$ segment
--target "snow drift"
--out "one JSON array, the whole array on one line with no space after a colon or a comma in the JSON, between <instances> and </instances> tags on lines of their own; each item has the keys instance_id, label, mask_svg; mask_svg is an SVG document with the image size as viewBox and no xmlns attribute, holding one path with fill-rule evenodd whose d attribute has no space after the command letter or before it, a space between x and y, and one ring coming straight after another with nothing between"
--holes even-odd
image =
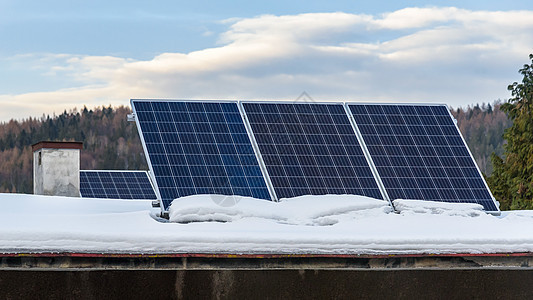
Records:
<instances>
[{"instance_id":1,"label":"snow drift","mask_svg":"<svg viewBox=\"0 0 533 300\"><path fill-rule=\"evenodd\" d=\"M334 219L341 215L359 211L364 211L378 208L383 212L387 213L392 211L387 202L363 196L345 195L303 196L287 199L282 199L278 202L260 200L249 197L216 195L195 195L176 199L172 204L169 211L169 218L171 222L183 223L209 221L230 222L243 219L254 218L269 220L280 224L303 225L331 225L335 223Z\"/></svg>"}]
</instances>

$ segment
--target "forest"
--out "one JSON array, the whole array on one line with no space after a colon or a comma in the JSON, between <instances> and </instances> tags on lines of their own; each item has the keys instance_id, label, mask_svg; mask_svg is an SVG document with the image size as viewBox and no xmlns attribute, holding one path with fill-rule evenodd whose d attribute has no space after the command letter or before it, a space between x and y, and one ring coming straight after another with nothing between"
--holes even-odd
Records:
<instances>
[{"instance_id":1,"label":"forest","mask_svg":"<svg viewBox=\"0 0 533 300\"><path fill-rule=\"evenodd\" d=\"M80 169L116 169L131 170L148 169L135 123L127 121L127 114L131 113L130 109L123 106L114 108L110 106L91 109L84 107L80 112L76 109L53 116L43 116L37 119L29 118L21 121L13 120L0 124L0 192L33 193L33 173L31 145L43 140L56 141L80 141L84 143L80 159Z\"/></svg>"},{"instance_id":2,"label":"forest","mask_svg":"<svg viewBox=\"0 0 533 300\"><path fill-rule=\"evenodd\" d=\"M458 126L470 149L481 171L486 175L491 175L493 168L491 158L493 152L500 157L504 152L504 141L503 137L504 131L512 125L512 121L507 116L500 108L502 104L499 100L491 104L486 104L470 106L463 108L452 109L451 113L456 118Z\"/></svg>"},{"instance_id":3,"label":"forest","mask_svg":"<svg viewBox=\"0 0 533 300\"><path fill-rule=\"evenodd\" d=\"M16 120L0 123L0 192L33 193L32 154L31 145L37 142L45 140L56 141L81 141L85 144L81 154L81 169L114 169L131 170L148 169L135 123L127 121L127 114L131 113L131 108L122 106L118 107L105 106L91 109L85 107L81 110L73 109L60 115L46 116L39 118L30 118L20 121ZM504 112L500 110L500 101L492 104L486 104L450 109L481 170L487 175L492 172L491 153L502 156L504 141L502 136L504 132L512 123Z\"/></svg>"}]
</instances>

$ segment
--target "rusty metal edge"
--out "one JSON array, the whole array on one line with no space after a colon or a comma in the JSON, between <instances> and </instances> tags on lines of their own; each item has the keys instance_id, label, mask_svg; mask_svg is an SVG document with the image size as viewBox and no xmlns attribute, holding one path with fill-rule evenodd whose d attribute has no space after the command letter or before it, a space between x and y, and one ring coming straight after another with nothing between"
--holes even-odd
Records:
<instances>
[{"instance_id":1,"label":"rusty metal edge","mask_svg":"<svg viewBox=\"0 0 533 300\"><path fill-rule=\"evenodd\" d=\"M454 253L432 254L379 254L375 255L361 254L239 254L217 253L147 253L139 254L117 253L91 253L69 252L43 252L35 253L27 252L25 253L0 253L0 258L7 257L53 257L108 258L254 258L258 259L279 258L373 258L377 259L388 258L419 258L430 257L435 258L458 257L533 257L533 252L507 253Z\"/></svg>"}]
</instances>

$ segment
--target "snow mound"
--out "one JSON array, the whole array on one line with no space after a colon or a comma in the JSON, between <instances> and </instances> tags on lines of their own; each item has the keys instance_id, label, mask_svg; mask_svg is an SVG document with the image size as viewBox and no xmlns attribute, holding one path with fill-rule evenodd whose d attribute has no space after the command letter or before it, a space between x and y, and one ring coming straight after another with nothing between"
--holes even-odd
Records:
<instances>
[{"instance_id":1,"label":"snow mound","mask_svg":"<svg viewBox=\"0 0 533 300\"><path fill-rule=\"evenodd\" d=\"M397 212L403 215L412 214L427 214L451 216L472 217L478 217L485 214L484 210L482 205L470 203L452 203L432 201L412 200L398 199L393 201L393 204Z\"/></svg>"},{"instance_id":2,"label":"snow mound","mask_svg":"<svg viewBox=\"0 0 533 300\"><path fill-rule=\"evenodd\" d=\"M281 199L280 202L275 202L240 196L210 195L195 195L175 199L169 209L169 222L183 223L202 222L232 222L248 218L266 219L281 224L321 226L339 223L339 216L362 211L377 209L382 213L390 213L391 209L387 202L368 197L352 195L338 195L304 196Z\"/></svg>"}]
</instances>

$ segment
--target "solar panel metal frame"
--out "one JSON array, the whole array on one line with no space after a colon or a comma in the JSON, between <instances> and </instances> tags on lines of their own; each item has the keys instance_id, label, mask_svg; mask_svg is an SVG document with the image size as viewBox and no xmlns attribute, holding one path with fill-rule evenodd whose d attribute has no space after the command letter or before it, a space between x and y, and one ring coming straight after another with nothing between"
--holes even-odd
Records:
<instances>
[{"instance_id":1,"label":"solar panel metal frame","mask_svg":"<svg viewBox=\"0 0 533 300\"><path fill-rule=\"evenodd\" d=\"M240 101L236 100L203 100L181 99L130 99L130 104L132 108L133 115L136 116L136 109L132 102L168 102L197 103L235 103L238 109L249 139L260 169L268 191L271 197L270 201L278 201L274 190L271 184L270 179L265 173L266 169L256 146L255 140L251 131L249 127L248 129L249 124L243 112L244 111L241 106ZM157 200L161 209L162 216L168 215L168 211L165 209L162 198L153 169L149 154L147 150L146 142L142 133L139 119L135 117L135 121L139 134L146 160L150 170L148 175L151 175L152 183L157 196Z\"/></svg>"},{"instance_id":2,"label":"solar panel metal frame","mask_svg":"<svg viewBox=\"0 0 533 300\"><path fill-rule=\"evenodd\" d=\"M164 212L164 207L162 201L162 199L157 182L154 175L151 161L147 151L146 143L144 139L144 137L140 128L140 123L137 117L134 118L135 121L139 136L140 139L143 147L143 153L144 151L146 161L150 171L149 173L156 194L157 200L163 212ZM136 109L134 105L133 104L134 99L130 99L130 103L132 110L133 115L136 116ZM137 101L136 98L135 101Z\"/></svg>"},{"instance_id":3,"label":"solar panel metal frame","mask_svg":"<svg viewBox=\"0 0 533 300\"><path fill-rule=\"evenodd\" d=\"M272 201L277 202L280 200L278 198L270 177L259 148L245 110L243 106L243 101L237 101L237 105L241 114L246 130L255 153L256 159L257 159L261 170L266 184L268 189L271 196Z\"/></svg>"},{"instance_id":4,"label":"solar panel metal frame","mask_svg":"<svg viewBox=\"0 0 533 300\"><path fill-rule=\"evenodd\" d=\"M350 111L348 105L344 101L343 106L354 131L361 147L366 158L370 168L374 176L381 193L384 199L389 202L390 206L394 208L393 202L390 198L382 181L376 166L369 151L361 133L356 123L352 113Z\"/></svg>"},{"instance_id":5,"label":"solar panel metal frame","mask_svg":"<svg viewBox=\"0 0 533 300\"><path fill-rule=\"evenodd\" d=\"M342 106L348 119L363 153L379 190L383 198L378 200L387 201L392 208L393 205L387 194L385 189L380 186L382 183L380 177L376 176L376 170L374 170L375 166L374 163L370 164L369 159L371 160L370 155L364 152L369 150L366 148L366 144L363 144L361 140L362 140L358 135L359 132L357 126L355 126L353 122L351 113L348 113L347 109L346 102L338 101L305 101L283 100L242 100L238 101L242 109L245 119L246 125L250 127L250 131L253 137L254 147L257 147L257 153L260 153L259 147L255 139L255 135L246 114L246 111L243 106L245 103L260 104L304 104L315 105L313 104L322 105L338 105ZM265 165L261 155L261 162L267 171L266 165ZM276 192L272 184L272 189L274 193ZM271 184L270 177L269 178L270 185Z\"/></svg>"},{"instance_id":6,"label":"solar panel metal frame","mask_svg":"<svg viewBox=\"0 0 533 300\"><path fill-rule=\"evenodd\" d=\"M352 101L348 102L344 102L345 107L348 114L350 118L353 118L353 114L349 108L349 105L383 105L406 106L444 106L447 111L449 116L453 122L459 136L468 152L470 158L473 162L479 176L482 180L486 189L490 195L494 205L498 210L494 211L486 211L487 213L495 215L500 215L499 204L493 195L472 154L457 124L456 120L451 113L446 104L442 103L418 103L414 102L408 103L390 103L368 102L357 102ZM372 159L372 165L376 170L376 174L379 178L379 181L383 184L377 168ZM368 151L366 143L362 135L360 141ZM360 133L358 128L357 123L354 118L353 120L358 132ZM384 184L383 189L385 193L387 193ZM368 152L370 159L372 155ZM392 200L389 200L391 204L392 206Z\"/></svg>"},{"instance_id":7,"label":"solar panel metal frame","mask_svg":"<svg viewBox=\"0 0 533 300\"><path fill-rule=\"evenodd\" d=\"M80 170L80 174L82 172L99 172L120 173L125 173L123 172L132 173L145 173L152 188L156 197L155 199L137 199L135 198L131 199L132 200L149 200L154 201L158 199L158 195L155 188L153 180L149 171L143 170ZM128 200L131 200L129 199L117 198L97 198L99 199L115 199ZM81 185L80 187L80 197L83 198L95 198L97 197L84 197L81 193Z\"/></svg>"}]
</instances>

